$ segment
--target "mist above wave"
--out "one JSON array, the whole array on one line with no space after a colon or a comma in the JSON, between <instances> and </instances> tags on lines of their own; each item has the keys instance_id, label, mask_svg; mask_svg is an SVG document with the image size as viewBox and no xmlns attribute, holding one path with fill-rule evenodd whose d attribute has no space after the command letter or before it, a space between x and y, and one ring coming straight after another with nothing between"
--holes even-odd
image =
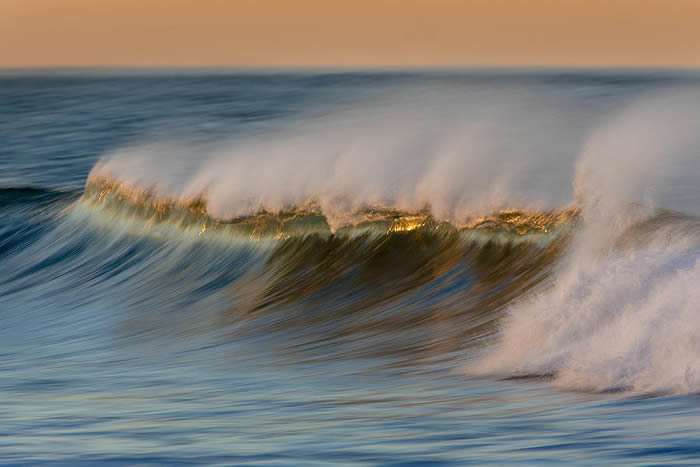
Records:
<instances>
[{"instance_id":1,"label":"mist above wave","mask_svg":"<svg viewBox=\"0 0 700 467\"><path fill-rule=\"evenodd\" d=\"M206 198L210 215L229 219L264 209L275 211L301 206L311 200L319 204L331 223L342 222L348 213L370 206L384 206L409 211L429 207L435 218L460 222L464 216L492 212L503 207L534 210L559 209L575 201L611 205L620 201L636 203L659 201L667 208L693 209L695 193L687 193L700 172L696 155L699 92L686 89L670 89L636 97L596 98L554 88L466 86L448 85L432 87L413 85L378 93L360 93L351 102L316 110L313 105L294 117L242 136L201 144L181 136L128 146L106 155L94 168L90 178L105 177L179 198Z\"/></svg>"},{"instance_id":2,"label":"mist above wave","mask_svg":"<svg viewBox=\"0 0 700 467\"><path fill-rule=\"evenodd\" d=\"M586 109L576 110L578 98L564 94L550 95L512 87L495 90L484 87L445 86L438 89L417 87L394 90L381 96L359 96L355 102L323 113L308 111L278 127L253 133L245 137L202 145L181 140L160 141L123 148L105 156L92 172L91 177L106 177L183 198L206 198L208 211L215 217L232 218L265 209L276 211L315 201L333 224L343 223L348 214L368 206L383 206L409 211L429 207L435 218L460 222L464 216L492 212L503 207L538 210L560 208L571 203L571 176L576 153L583 139L582 129L593 123Z\"/></svg>"}]
</instances>

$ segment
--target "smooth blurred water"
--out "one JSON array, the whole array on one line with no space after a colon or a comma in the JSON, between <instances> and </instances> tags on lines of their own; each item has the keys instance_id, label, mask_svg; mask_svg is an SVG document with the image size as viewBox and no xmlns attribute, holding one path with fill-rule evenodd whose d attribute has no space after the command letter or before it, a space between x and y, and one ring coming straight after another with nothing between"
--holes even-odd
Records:
<instances>
[{"instance_id":1,"label":"smooth blurred water","mask_svg":"<svg viewBox=\"0 0 700 467\"><path fill-rule=\"evenodd\" d=\"M535 254L509 246L501 260L484 258L491 250L463 253L468 260L443 267L410 259L413 245L368 246L361 260L377 269L346 266L339 283L322 282L337 270L308 260L316 250L271 250L265 242L241 243L176 229L157 231L125 219L101 217L78 201L90 171L105 153L162 139L202 143L267 134L300 116L322 119L359 98L385 95L398 86L420 84L422 90L444 85L490 89L523 88L541 95L562 95L581 106L570 136L578 142L576 131L639 95L665 88L700 88L700 78L692 74L591 72L525 73L317 73L161 74L113 77L76 71L55 76L0 74L0 394L0 462L10 464L98 465L103 464L339 465L535 465L558 464L691 465L700 462L700 401L696 395L635 395L624 391L595 393L558 389L550 378L505 378L464 374L474 358L489 351L469 324L490 297L519 297L517 278L511 296L497 293L511 290L499 271ZM686 201L695 201L694 171L682 193ZM274 261L286 252L298 262L285 270ZM572 160L542 178L564 174L571 179ZM301 295L278 296L282 287L296 284ZM521 276L534 283L537 274ZM390 296L389 285L402 291Z\"/></svg>"}]
</instances>

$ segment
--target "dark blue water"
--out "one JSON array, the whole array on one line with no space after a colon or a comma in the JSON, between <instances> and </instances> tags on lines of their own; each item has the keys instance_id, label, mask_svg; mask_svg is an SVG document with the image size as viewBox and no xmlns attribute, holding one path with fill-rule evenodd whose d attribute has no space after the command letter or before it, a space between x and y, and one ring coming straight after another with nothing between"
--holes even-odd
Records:
<instances>
[{"instance_id":1,"label":"dark blue water","mask_svg":"<svg viewBox=\"0 0 700 467\"><path fill-rule=\"evenodd\" d=\"M79 70L57 74L0 74L0 458L1 464L444 465L572 464L693 465L700 460L700 322L697 318L700 246L698 144L700 78L692 73L599 71L438 73L168 73L112 76ZM308 197L315 203L296 227L253 209L298 208ZM83 195L90 173L109 176L116 187ZM511 207L518 210L523 225L487 215ZM204 217L181 203L201 196L210 215ZM548 212L548 223L523 212Z\"/></svg>"}]
</instances>

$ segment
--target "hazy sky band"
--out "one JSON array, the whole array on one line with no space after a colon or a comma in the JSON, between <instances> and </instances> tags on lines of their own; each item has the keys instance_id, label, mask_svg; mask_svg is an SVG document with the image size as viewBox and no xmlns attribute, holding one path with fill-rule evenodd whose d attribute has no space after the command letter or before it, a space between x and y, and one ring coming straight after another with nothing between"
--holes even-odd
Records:
<instances>
[{"instance_id":1,"label":"hazy sky band","mask_svg":"<svg viewBox=\"0 0 700 467\"><path fill-rule=\"evenodd\" d=\"M700 67L700 0L357 0L353 1L307 0L0 0L0 67L103 66L433 66L609 66Z\"/></svg>"}]
</instances>

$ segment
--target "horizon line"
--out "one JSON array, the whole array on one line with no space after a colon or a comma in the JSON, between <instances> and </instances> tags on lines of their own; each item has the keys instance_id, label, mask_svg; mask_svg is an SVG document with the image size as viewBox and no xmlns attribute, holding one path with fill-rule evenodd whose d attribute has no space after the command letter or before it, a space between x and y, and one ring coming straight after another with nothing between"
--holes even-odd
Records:
<instances>
[{"instance_id":1,"label":"horizon line","mask_svg":"<svg viewBox=\"0 0 700 467\"><path fill-rule=\"evenodd\" d=\"M700 72L700 66L670 66L636 65L607 66L593 65L567 65L563 66L549 65L456 65L452 66L420 65L382 66L360 65L204 65L156 65L152 66L130 65L68 65L64 66L0 66L0 74L25 72L32 73L51 72L58 73L81 72L153 72L157 73L170 72L286 72L371 72L376 73L409 72L558 72L575 71L608 72Z\"/></svg>"}]
</instances>

